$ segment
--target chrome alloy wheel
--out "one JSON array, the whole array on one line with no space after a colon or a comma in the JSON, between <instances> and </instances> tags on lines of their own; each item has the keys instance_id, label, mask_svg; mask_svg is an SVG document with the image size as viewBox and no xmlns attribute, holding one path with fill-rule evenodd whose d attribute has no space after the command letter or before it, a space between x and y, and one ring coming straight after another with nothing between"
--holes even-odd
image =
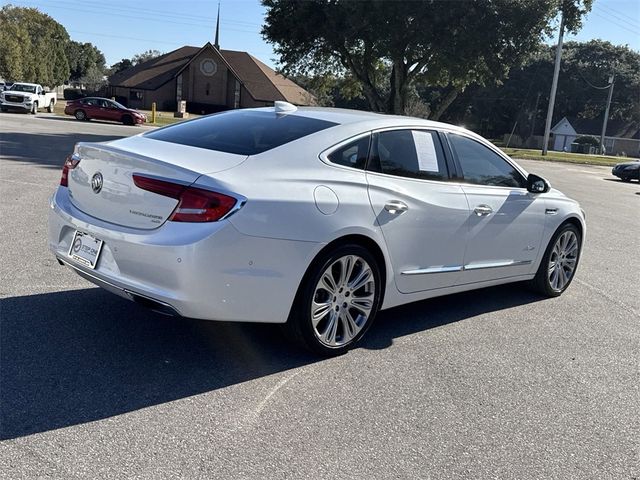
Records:
<instances>
[{"instance_id":1,"label":"chrome alloy wheel","mask_svg":"<svg viewBox=\"0 0 640 480\"><path fill-rule=\"evenodd\" d=\"M579 250L578 238L573 231L567 230L559 236L554 246L549 258L548 271L548 277L551 288L556 291L560 291L566 286L573 276L576 267Z\"/></svg>"},{"instance_id":2,"label":"chrome alloy wheel","mask_svg":"<svg viewBox=\"0 0 640 480\"><path fill-rule=\"evenodd\" d=\"M347 255L337 259L322 274L315 288L311 305L311 320L315 336L324 345L330 347L338 347L346 345L353 340L364 327L369 319L375 301L375 279L371 267L363 258L355 255Z\"/></svg>"}]
</instances>

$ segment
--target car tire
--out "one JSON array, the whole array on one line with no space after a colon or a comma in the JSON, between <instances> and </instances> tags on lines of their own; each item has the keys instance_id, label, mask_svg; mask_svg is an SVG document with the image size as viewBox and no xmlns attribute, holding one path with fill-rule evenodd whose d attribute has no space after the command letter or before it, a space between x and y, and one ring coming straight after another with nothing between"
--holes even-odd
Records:
<instances>
[{"instance_id":1,"label":"car tire","mask_svg":"<svg viewBox=\"0 0 640 480\"><path fill-rule=\"evenodd\" d=\"M130 115L124 115L122 118L122 122L124 125L128 125L130 126L135 125L135 123L133 119Z\"/></svg>"},{"instance_id":2,"label":"car tire","mask_svg":"<svg viewBox=\"0 0 640 480\"><path fill-rule=\"evenodd\" d=\"M557 297L565 291L571 283L575 275L581 255L582 237L580 230L573 223L565 223L558 228L548 245L536 274L531 284L534 290L548 297Z\"/></svg>"},{"instance_id":3,"label":"car tire","mask_svg":"<svg viewBox=\"0 0 640 480\"><path fill-rule=\"evenodd\" d=\"M76 110L74 114L75 118L80 121L84 121L88 119L87 118L86 113L82 110Z\"/></svg>"},{"instance_id":4,"label":"car tire","mask_svg":"<svg viewBox=\"0 0 640 480\"><path fill-rule=\"evenodd\" d=\"M0 112L4 112L3 113L8 111L9 110L5 107L0 107Z\"/></svg>"},{"instance_id":5,"label":"car tire","mask_svg":"<svg viewBox=\"0 0 640 480\"><path fill-rule=\"evenodd\" d=\"M48 113L53 113L54 111L54 107L55 103L54 100L51 100L48 107L47 108Z\"/></svg>"},{"instance_id":6,"label":"car tire","mask_svg":"<svg viewBox=\"0 0 640 480\"><path fill-rule=\"evenodd\" d=\"M32 115L36 115L38 111L38 102L34 102L32 106L31 112L30 112Z\"/></svg>"},{"instance_id":7,"label":"car tire","mask_svg":"<svg viewBox=\"0 0 640 480\"><path fill-rule=\"evenodd\" d=\"M621 180L624 182L631 182L631 177L621 177Z\"/></svg>"},{"instance_id":8,"label":"car tire","mask_svg":"<svg viewBox=\"0 0 640 480\"><path fill-rule=\"evenodd\" d=\"M288 338L300 346L316 354L329 357L344 354L360 340L372 325L380 306L382 295L382 278L379 265L373 255L364 247L353 244L346 244L325 253L314 261L303 278L284 329Z\"/></svg>"}]
</instances>

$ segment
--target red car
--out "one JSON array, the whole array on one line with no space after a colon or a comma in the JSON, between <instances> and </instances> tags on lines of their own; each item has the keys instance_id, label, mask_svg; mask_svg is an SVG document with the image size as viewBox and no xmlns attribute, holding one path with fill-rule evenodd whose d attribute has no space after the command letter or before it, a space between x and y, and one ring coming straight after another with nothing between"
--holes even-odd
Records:
<instances>
[{"instance_id":1,"label":"red car","mask_svg":"<svg viewBox=\"0 0 640 480\"><path fill-rule=\"evenodd\" d=\"M75 116L76 119L81 121L93 119L120 122L126 125L135 125L145 123L147 119L146 115L136 110L130 109L110 99L94 97L88 97L68 102L65 108L65 114Z\"/></svg>"}]
</instances>

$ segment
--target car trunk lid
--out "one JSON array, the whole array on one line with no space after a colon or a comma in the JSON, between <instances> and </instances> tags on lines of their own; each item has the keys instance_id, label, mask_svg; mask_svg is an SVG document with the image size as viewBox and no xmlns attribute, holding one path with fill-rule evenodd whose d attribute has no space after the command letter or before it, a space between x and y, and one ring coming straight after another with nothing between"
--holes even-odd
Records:
<instances>
[{"instance_id":1,"label":"car trunk lid","mask_svg":"<svg viewBox=\"0 0 640 480\"><path fill-rule=\"evenodd\" d=\"M135 174L163 180L187 186L195 182L198 177L205 173L213 173L237 166L245 160L245 156L207 150L148 139L142 135L106 143L77 143L75 154L80 158L78 165L69 172L68 186L72 204L83 212L101 220L130 228L147 229L157 228L169 218L178 204L179 200L138 188L132 179Z\"/></svg>"}]
</instances>

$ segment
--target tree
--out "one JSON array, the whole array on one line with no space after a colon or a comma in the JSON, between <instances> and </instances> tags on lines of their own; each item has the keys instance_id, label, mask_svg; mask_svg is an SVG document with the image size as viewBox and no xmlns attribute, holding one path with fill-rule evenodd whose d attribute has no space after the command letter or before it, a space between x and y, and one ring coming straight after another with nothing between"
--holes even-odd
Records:
<instances>
[{"instance_id":1,"label":"tree","mask_svg":"<svg viewBox=\"0 0 640 480\"><path fill-rule=\"evenodd\" d=\"M511 0L484 0L447 2L434 0L391 2L376 0L349 1L317 0L302 2L295 0L262 0L267 10L262 34L267 41L274 44L285 74L348 72L357 79L372 110L393 113L405 113L412 86L423 84L445 88L437 103L429 106L430 118L438 118L470 83L489 84L504 78L512 65L518 65L537 48L542 38L551 32L551 26L561 7L565 10L566 28L573 32L579 27L582 14L589 10L592 0Z\"/></svg>"},{"instance_id":2,"label":"tree","mask_svg":"<svg viewBox=\"0 0 640 480\"><path fill-rule=\"evenodd\" d=\"M615 83L609 119L622 121L632 127L640 125L640 53L625 46L614 46L609 41L593 40L588 42L565 42L556 98L555 114L553 124L565 116L592 119L601 119L604 113L607 95L608 78L611 73L615 73ZM527 138L544 124L545 108L547 104L554 64L554 47L546 46L523 66L512 69L508 77L501 85L473 86L457 99L446 114L444 119L453 123L462 123L486 136L494 137L511 131L515 125L515 133L522 138ZM437 90L426 90L420 92L425 98L437 94Z\"/></svg>"},{"instance_id":3,"label":"tree","mask_svg":"<svg viewBox=\"0 0 640 480\"><path fill-rule=\"evenodd\" d=\"M157 50L148 50L142 53L134 55L131 61L134 66L140 64L157 57L158 57L164 54Z\"/></svg>"},{"instance_id":4,"label":"tree","mask_svg":"<svg viewBox=\"0 0 640 480\"><path fill-rule=\"evenodd\" d=\"M103 86L107 83L105 77L104 70L100 69L96 66L92 66L87 71L84 76L78 79L81 84L90 92L97 92Z\"/></svg>"},{"instance_id":5,"label":"tree","mask_svg":"<svg viewBox=\"0 0 640 480\"><path fill-rule=\"evenodd\" d=\"M109 71L109 75L113 75L120 72L132 67L133 65L132 61L130 59L122 58L121 61L114 64L110 67Z\"/></svg>"},{"instance_id":6,"label":"tree","mask_svg":"<svg viewBox=\"0 0 640 480\"><path fill-rule=\"evenodd\" d=\"M83 43L74 41L70 41L67 47L67 56L70 68L70 80L77 81L86 76L91 72L91 75L95 76L97 71L104 76L106 60L102 52L95 46L91 43Z\"/></svg>"},{"instance_id":7,"label":"tree","mask_svg":"<svg viewBox=\"0 0 640 480\"><path fill-rule=\"evenodd\" d=\"M65 50L70 37L63 26L47 15L34 8L18 7L7 5L0 9L0 23L2 27L0 31L0 76L11 81L19 81L36 82L46 86L52 87L62 84L69 77L69 65Z\"/></svg>"}]
</instances>

